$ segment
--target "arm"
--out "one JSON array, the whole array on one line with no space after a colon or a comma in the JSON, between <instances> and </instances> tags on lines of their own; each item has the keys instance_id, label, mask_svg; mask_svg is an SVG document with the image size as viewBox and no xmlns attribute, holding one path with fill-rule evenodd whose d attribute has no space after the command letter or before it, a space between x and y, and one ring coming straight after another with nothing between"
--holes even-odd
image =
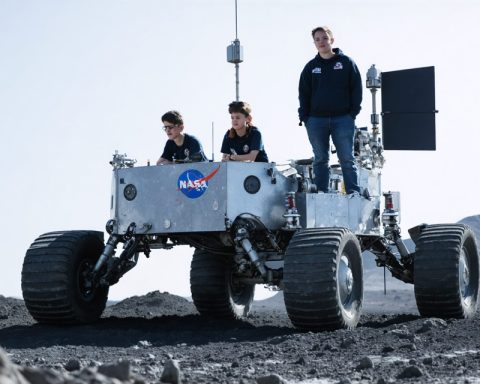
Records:
<instances>
[{"instance_id":1,"label":"arm","mask_svg":"<svg viewBox=\"0 0 480 384\"><path fill-rule=\"evenodd\" d=\"M188 149L189 149L191 158L193 160L192 154L197 156L200 155L201 159L200 161L206 161L208 160L203 150L203 148L200 142L195 136L189 136L191 135L188 136L189 140ZM194 161L199 161L198 159Z\"/></svg>"},{"instance_id":2,"label":"arm","mask_svg":"<svg viewBox=\"0 0 480 384\"><path fill-rule=\"evenodd\" d=\"M187 146L191 154L192 153L198 153L202 151L201 145L199 141L196 137L188 135L188 146Z\"/></svg>"},{"instance_id":3,"label":"arm","mask_svg":"<svg viewBox=\"0 0 480 384\"><path fill-rule=\"evenodd\" d=\"M262 137L260 132L257 127L252 127L249 136L249 144L250 150L248 153L239 155L235 154L230 155L230 160L236 161L255 162L258 154L263 147L262 141Z\"/></svg>"},{"instance_id":4,"label":"arm","mask_svg":"<svg viewBox=\"0 0 480 384\"><path fill-rule=\"evenodd\" d=\"M228 130L227 132L224 136L222 143L221 149L222 157L221 161L227 161L231 160L230 157L230 149L228 135Z\"/></svg>"},{"instance_id":5,"label":"arm","mask_svg":"<svg viewBox=\"0 0 480 384\"><path fill-rule=\"evenodd\" d=\"M300 122L304 122L307 118L310 112L311 88L311 71L307 63L300 76L299 85L299 103L300 105L298 109L299 118Z\"/></svg>"},{"instance_id":6,"label":"arm","mask_svg":"<svg viewBox=\"0 0 480 384\"><path fill-rule=\"evenodd\" d=\"M168 164L172 163L173 157L173 153L170 144L169 146L169 142L172 140L168 140L165 145L163 153L157 161L156 165L161 165Z\"/></svg>"},{"instance_id":7,"label":"arm","mask_svg":"<svg viewBox=\"0 0 480 384\"><path fill-rule=\"evenodd\" d=\"M357 116L361 109L362 95L362 82L360 73L357 66L352 60L351 62L352 66L350 74L350 85L351 83L350 92L350 113L353 118Z\"/></svg>"},{"instance_id":8,"label":"arm","mask_svg":"<svg viewBox=\"0 0 480 384\"><path fill-rule=\"evenodd\" d=\"M168 160L163 158L164 157L161 157L157 160L156 165L160 165L171 164L172 162Z\"/></svg>"},{"instance_id":9,"label":"arm","mask_svg":"<svg viewBox=\"0 0 480 384\"><path fill-rule=\"evenodd\" d=\"M247 161L254 162L259 152L258 150L252 150L247 154L239 155L235 154L231 155L228 155L229 159L225 161L242 161L249 162Z\"/></svg>"}]
</instances>

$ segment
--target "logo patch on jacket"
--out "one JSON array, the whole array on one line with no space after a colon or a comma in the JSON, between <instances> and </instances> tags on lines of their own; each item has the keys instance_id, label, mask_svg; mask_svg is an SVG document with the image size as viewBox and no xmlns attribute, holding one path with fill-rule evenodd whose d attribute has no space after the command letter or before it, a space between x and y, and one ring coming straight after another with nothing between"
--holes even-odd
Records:
<instances>
[{"instance_id":1,"label":"logo patch on jacket","mask_svg":"<svg viewBox=\"0 0 480 384\"><path fill-rule=\"evenodd\" d=\"M343 69L343 66L341 62L336 62L336 64L335 64L333 69L335 70L342 69Z\"/></svg>"},{"instance_id":2,"label":"logo patch on jacket","mask_svg":"<svg viewBox=\"0 0 480 384\"><path fill-rule=\"evenodd\" d=\"M312 69L312 73L319 74L321 73L321 68L319 67L315 67L317 68Z\"/></svg>"}]
</instances>

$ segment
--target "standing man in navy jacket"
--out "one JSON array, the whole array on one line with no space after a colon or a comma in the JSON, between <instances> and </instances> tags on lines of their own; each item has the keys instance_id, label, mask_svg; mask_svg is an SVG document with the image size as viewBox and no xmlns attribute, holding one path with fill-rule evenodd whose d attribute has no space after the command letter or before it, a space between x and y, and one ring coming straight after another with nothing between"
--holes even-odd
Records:
<instances>
[{"instance_id":1,"label":"standing man in navy jacket","mask_svg":"<svg viewBox=\"0 0 480 384\"><path fill-rule=\"evenodd\" d=\"M300 124L304 121L314 154L313 170L315 175L314 180L319 192L328 192L329 178L329 137L331 136L336 149L342 170L347 195L359 191L357 169L353 152L353 148L355 125L355 119L361 108L362 94L362 83L360 74L356 65L352 59L342 53L340 49L331 47L334 41L333 32L326 26L313 29L312 35L318 54L306 64L301 74L299 84L299 112Z\"/></svg>"}]
</instances>

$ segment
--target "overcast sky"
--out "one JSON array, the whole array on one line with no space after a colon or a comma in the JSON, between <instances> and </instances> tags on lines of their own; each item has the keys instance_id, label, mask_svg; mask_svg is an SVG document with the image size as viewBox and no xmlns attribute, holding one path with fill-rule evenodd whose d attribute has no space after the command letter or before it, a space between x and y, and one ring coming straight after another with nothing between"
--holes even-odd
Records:
<instances>
[{"instance_id":1,"label":"overcast sky","mask_svg":"<svg viewBox=\"0 0 480 384\"><path fill-rule=\"evenodd\" d=\"M0 207L3 248L0 275L0 295L20 296L21 268L25 251L38 235L52 230L85 229L102 230L109 217L111 168L108 163L115 149L136 158L140 164L156 160L161 153L166 139L160 118L166 110L177 109L184 114L186 130L200 138L208 155L218 159L222 136L229 125L227 106L235 97L235 67L226 61L226 48L235 37L234 0L0 0L0 144L3 161ZM479 1L337 0L238 0L238 31L246 61L240 65L240 97L252 104L255 124L261 129L269 158L274 161L312 156L304 127L297 126L297 87L300 70L316 53L310 34L312 27L329 24L335 35L335 45L356 60L365 82L366 71L373 63L383 72L435 65L437 118L437 150L433 152L387 151L382 181L383 189L401 191L403 233L418 223L455 222L467 216L480 214L478 170L478 146L480 139L478 117L480 83L478 46L480 6ZM111 289L110 299L117 299L158 290L189 296L189 264L193 249L185 247L175 250L153 252L150 259L141 258L138 266ZM370 124L371 94L365 89L362 111L356 122L360 127ZM213 149L211 135L212 122L215 128Z\"/></svg>"}]
</instances>

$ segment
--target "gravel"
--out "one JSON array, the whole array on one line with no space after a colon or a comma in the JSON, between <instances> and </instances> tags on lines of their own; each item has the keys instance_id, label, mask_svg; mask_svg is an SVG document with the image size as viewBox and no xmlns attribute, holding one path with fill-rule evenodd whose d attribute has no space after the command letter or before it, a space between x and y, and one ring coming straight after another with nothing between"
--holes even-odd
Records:
<instances>
[{"instance_id":1,"label":"gravel","mask_svg":"<svg viewBox=\"0 0 480 384\"><path fill-rule=\"evenodd\" d=\"M411 290L392 290L385 295L379 291L365 291L364 310L358 328L352 331L342 330L330 332L303 332L292 327L284 308L281 293L267 300L255 302L250 316L242 321L222 321L200 317L191 302L184 298L156 291L143 296L135 296L107 307L101 319L94 324L55 327L38 324L29 315L22 300L0 297L0 383L68 383L73 384L100 383L294 383L317 384L340 383L480 383L480 319L466 320L423 318L419 317ZM383 310L389 305L389 314ZM395 314L392 308L401 308Z\"/></svg>"}]
</instances>

